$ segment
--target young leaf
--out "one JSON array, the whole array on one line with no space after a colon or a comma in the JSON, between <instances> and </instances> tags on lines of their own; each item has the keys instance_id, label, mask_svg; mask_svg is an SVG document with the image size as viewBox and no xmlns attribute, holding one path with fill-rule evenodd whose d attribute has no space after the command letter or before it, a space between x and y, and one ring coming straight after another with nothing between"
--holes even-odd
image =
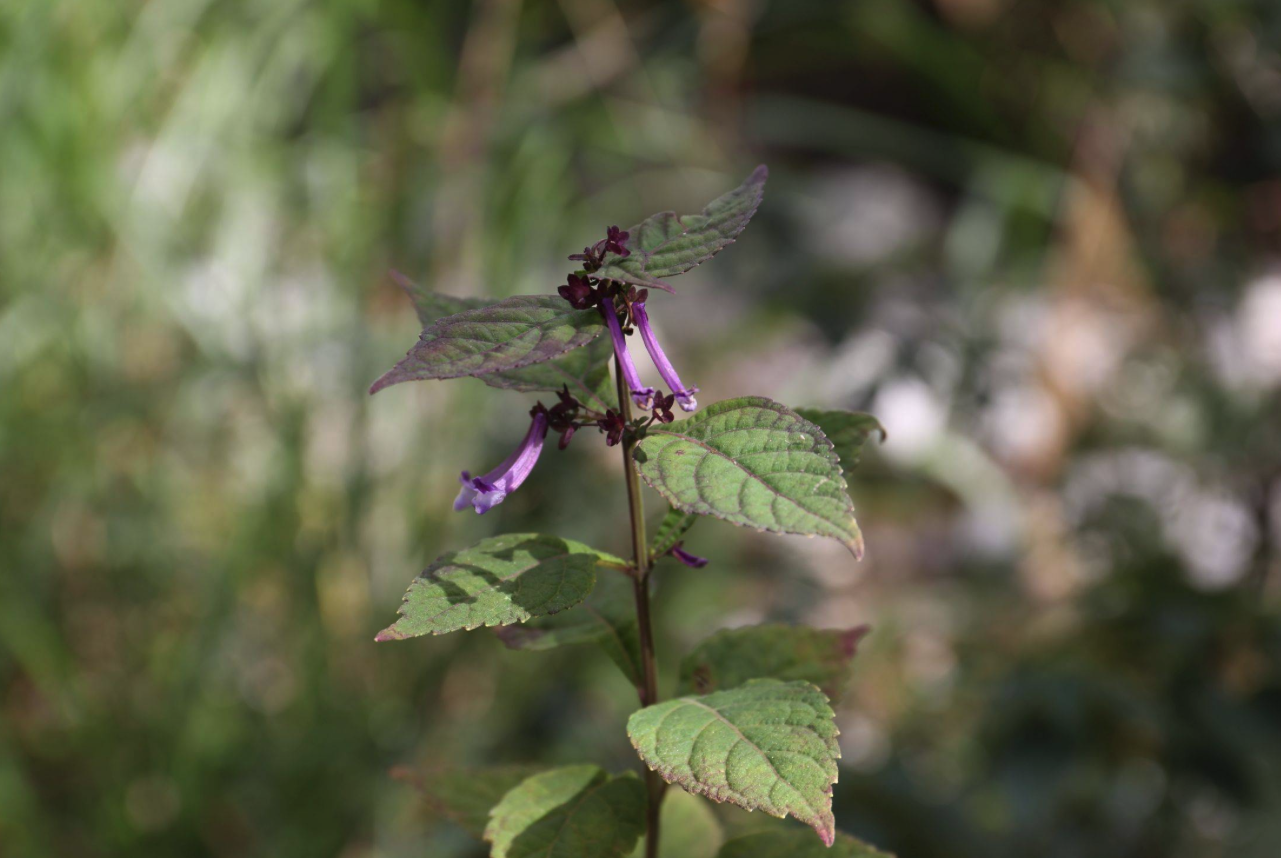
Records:
<instances>
[{"instance_id":1,"label":"young leaf","mask_svg":"<svg viewBox=\"0 0 1281 858\"><path fill-rule=\"evenodd\" d=\"M581 605L554 615L533 620L523 625L500 627L495 633L509 648L538 651L569 645L589 643L596 644L613 660L632 683L638 686L644 681L631 579L622 575L611 574L601 577L591 595Z\"/></svg>"},{"instance_id":2,"label":"young leaf","mask_svg":"<svg viewBox=\"0 0 1281 858\"><path fill-rule=\"evenodd\" d=\"M680 790L667 790L662 801L661 812L661 829L659 855L674 858L715 858L724 838L720 823L708 802L699 797ZM642 836L630 858L644 858L645 836Z\"/></svg>"},{"instance_id":3,"label":"young leaf","mask_svg":"<svg viewBox=\"0 0 1281 858\"><path fill-rule=\"evenodd\" d=\"M580 401L599 410L617 406L617 398L609 366L613 350L609 338L599 337L584 347L572 350L556 359L516 369L479 376L480 380L493 387L524 392L545 391L557 392L564 386ZM455 297L432 292L394 270L391 275L411 299L422 326L428 327L442 318L489 305L488 299Z\"/></svg>"},{"instance_id":4,"label":"young leaf","mask_svg":"<svg viewBox=\"0 0 1281 858\"><path fill-rule=\"evenodd\" d=\"M756 833L733 839L724 845L716 858L894 858L889 854L876 849L843 832L837 832L834 843L830 849L816 843L804 830L786 830Z\"/></svg>"},{"instance_id":5,"label":"young leaf","mask_svg":"<svg viewBox=\"0 0 1281 858\"><path fill-rule=\"evenodd\" d=\"M399 609L400 620L377 635L376 641L400 640L426 634L440 634L458 630L520 622L566 609L582 601L594 587L597 564L620 565L624 562L577 542L538 534L510 534L485 539L473 547L441 556L412 582Z\"/></svg>"},{"instance_id":6,"label":"young leaf","mask_svg":"<svg viewBox=\"0 0 1281 858\"><path fill-rule=\"evenodd\" d=\"M604 279L612 279L644 286L655 286L671 291L667 285L656 281L681 274L708 260L735 240L759 207L768 173L766 165L759 165L741 186L712 201L700 214L680 216L671 211L655 214L630 229L628 248L631 252L627 257L607 256L607 263L594 275Z\"/></svg>"},{"instance_id":7,"label":"young leaf","mask_svg":"<svg viewBox=\"0 0 1281 858\"><path fill-rule=\"evenodd\" d=\"M628 720L628 734L643 761L669 782L717 801L727 801L749 810L760 809L779 817L793 816L814 828L829 846L835 833L830 791L837 778L838 750L833 712L823 694L811 684L763 679L701 697L687 696L651 706L634 713Z\"/></svg>"},{"instance_id":8,"label":"young leaf","mask_svg":"<svg viewBox=\"0 0 1281 858\"><path fill-rule=\"evenodd\" d=\"M667 553L684 536L697 520L697 516L677 509L671 508L661 521L650 546L650 553L653 558L657 558Z\"/></svg>"},{"instance_id":9,"label":"young leaf","mask_svg":"<svg viewBox=\"0 0 1281 858\"><path fill-rule=\"evenodd\" d=\"M629 853L643 830L646 798L644 786L634 774L611 776L599 767L586 765L555 769L529 778L510 791L492 810L484 838L492 844L491 858L621 858Z\"/></svg>"},{"instance_id":10,"label":"young leaf","mask_svg":"<svg viewBox=\"0 0 1281 858\"><path fill-rule=\"evenodd\" d=\"M412 380L441 379L469 376L482 377L550 360L589 343L605 329L603 318L597 310L575 310L560 296L514 296L491 306L473 308L438 319L423 330L418 342L401 362L372 384L370 392L374 393L390 385Z\"/></svg>"},{"instance_id":11,"label":"young leaf","mask_svg":"<svg viewBox=\"0 0 1281 858\"><path fill-rule=\"evenodd\" d=\"M831 443L817 426L766 397L744 397L715 403L686 420L652 427L638 445L637 469L643 478L675 507L685 512L716 516L735 524L773 532L826 536L838 539L860 558L864 546L838 460Z\"/></svg>"},{"instance_id":12,"label":"young leaf","mask_svg":"<svg viewBox=\"0 0 1281 858\"><path fill-rule=\"evenodd\" d=\"M786 681L806 681L818 686L833 703L842 698L848 683L851 662L859 641L869 630L868 625L845 630L819 630L801 626L760 625L721 631L701 642L681 662L681 693L706 694L722 689L733 688L755 678L770 678Z\"/></svg>"},{"instance_id":13,"label":"young leaf","mask_svg":"<svg viewBox=\"0 0 1281 858\"><path fill-rule=\"evenodd\" d=\"M866 413L840 410L828 410L812 408L798 408L795 413L820 427L832 443L847 477L859 464L862 449L873 433L879 433L881 443L888 437L885 429L874 416Z\"/></svg>"},{"instance_id":14,"label":"young leaf","mask_svg":"<svg viewBox=\"0 0 1281 858\"><path fill-rule=\"evenodd\" d=\"M478 839L483 837L490 811L509 791L541 769L533 766L504 766L471 769L457 768L419 772L406 768L393 769L392 777L410 783L418 790L429 810L454 822Z\"/></svg>"}]
</instances>

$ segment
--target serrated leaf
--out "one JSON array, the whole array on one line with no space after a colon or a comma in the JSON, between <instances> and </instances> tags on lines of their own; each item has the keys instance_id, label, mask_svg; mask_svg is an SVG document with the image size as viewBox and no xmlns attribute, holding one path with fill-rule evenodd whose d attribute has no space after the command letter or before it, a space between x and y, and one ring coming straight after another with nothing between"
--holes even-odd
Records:
<instances>
[{"instance_id":1,"label":"serrated leaf","mask_svg":"<svg viewBox=\"0 0 1281 858\"><path fill-rule=\"evenodd\" d=\"M735 524L772 532L827 536L838 539L858 557L862 555L862 539L836 453L820 428L784 406L765 397L744 397L715 403L686 420L651 428L638 445L637 470L671 505L685 512L715 516Z\"/></svg>"},{"instance_id":2,"label":"serrated leaf","mask_svg":"<svg viewBox=\"0 0 1281 858\"><path fill-rule=\"evenodd\" d=\"M479 377L506 372L554 359L569 351L586 345L604 331L604 322L597 310L576 310L558 295L514 296L489 306L471 308L438 319L425 327L417 343L404 359L371 386L370 392L374 393L390 385L412 380L443 379L470 376Z\"/></svg>"},{"instance_id":3,"label":"serrated leaf","mask_svg":"<svg viewBox=\"0 0 1281 858\"><path fill-rule=\"evenodd\" d=\"M653 558L657 558L667 553L676 543L680 541L697 520L697 516L671 507L660 523L650 546L650 553Z\"/></svg>"},{"instance_id":4,"label":"serrated leaf","mask_svg":"<svg viewBox=\"0 0 1281 858\"><path fill-rule=\"evenodd\" d=\"M453 821L478 839L483 837L490 811L509 791L541 769L534 766L500 766L502 767L436 769L421 773L407 768L394 769L392 775L397 779L412 784L418 791L430 811Z\"/></svg>"},{"instance_id":5,"label":"serrated leaf","mask_svg":"<svg viewBox=\"0 0 1281 858\"><path fill-rule=\"evenodd\" d=\"M603 650L633 684L639 686L643 680L638 628L635 613L632 579L621 575L612 574L600 577L594 591L581 605L554 615L536 619L522 625L501 627L495 633L511 649L539 651L575 644L595 644Z\"/></svg>"},{"instance_id":6,"label":"serrated leaf","mask_svg":"<svg viewBox=\"0 0 1281 858\"><path fill-rule=\"evenodd\" d=\"M809 683L763 679L705 696L686 696L642 709L628 719L628 735L644 762L669 782L717 801L727 801L749 810L760 809L779 818L791 815L814 828L829 845L835 835L830 792L837 778L838 750L833 712L822 692Z\"/></svg>"},{"instance_id":7,"label":"serrated leaf","mask_svg":"<svg viewBox=\"0 0 1281 858\"><path fill-rule=\"evenodd\" d=\"M628 246L631 254L626 257L609 256L605 265L594 274L598 277L671 290L661 279L681 274L708 260L735 240L753 216L761 202L768 169L760 164L740 186L711 202L700 214L679 216L672 211L658 213L630 228Z\"/></svg>"},{"instance_id":8,"label":"serrated leaf","mask_svg":"<svg viewBox=\"0 0 1281 858\"><path fill-rule=\"evenodd\" d=\"M644 786L634 774L611 776L598 767L588 765L559 768L530 777L505 795L492 810L484 838L492 844L491 858L619 858L628 854L643 831L646 798Z\"/></svg>"},{"instance_id":9,"label":"serrated leaf","mask_svg":"<svg viewBox=\"0 0 1281 858\"><path fill-rule=\"evenodd\" d=\"M479 376L480 380L493 387L524 392L546 391L557 392L564 386L580 401L602 411L618 405L616 392L610 371L609 361L613 353L609 338L599 337L584 347L572 350L556 359L516 369ZM412 301L421 324L426 327L445 317L488 305L490 300L482 298L465 298L440 294L426 289L398 272L392 271L392 276Z\"/></svg>"},{"instance_id":10,"label":"serrated leaf","mask_svg":"<svg viewBox=\"0 0 1281 858\"><path fill-rule=\"evenodd\" d=\"M756 833L733 839L725 844L715 858L894 858L889 854L876 849L843 832L838 832L831 848L815 842L804 830L787 830Z\"/></svg>"},{"instance_id":11,"label":"serrated leaf","mask_svg":"<svg viewBox=\"0 0 1281 858\"><path fill-rule=\"evenodd\" d=\"M509 534L488 538L470 548L442 555L412 582L399 609L401 619L377 635L377 641L398 640L416 636L514 623L564 610L582 601L594 587L597 564L619 565L624 561L570 540L538 534Z\"/></svg>"},{"instance_id":12,"label":"serrated leaf","mask_svg":"<svg viewBox=\"0 0 1281 858\"><path fill-rule=\"evenodd\" d=\"M865 625L846 630L822 630L799 626L770 624L725 630L714 634L697 645L681 662L680 693L703 694L736 687L754 678L770 678L785 681L804 681L817 685L832 702L843 698L848 682L851 662L859 640L870 630Z\"/></svg>"},{"instance_id":13,"label":"serrated leaf","mask_svg":"<svg viewBox=\"0 0 1281 858\"><path fill-rule=\"evenodd\" d=\"M858 466L864 445L873 434L880 433L882 443L887 436L885 429L873 415L861 412L808 408L797 408L796 413L820 427L832 443L847 476Z\"/></svg>"},{"instance_id":14,"label":"serrated leaf","mask_svg":"<svg viewBox=\"0 0 1281 858\"><path fill-rule=\"evenodd\" d=\"M702 798L680 790L666 790L661 807L660 842L659 855L674 858L715 858L724 838L721 825L710 805ZM643 858L646 839L643 835L629 858Z\"/></svg>"}]
</instances>

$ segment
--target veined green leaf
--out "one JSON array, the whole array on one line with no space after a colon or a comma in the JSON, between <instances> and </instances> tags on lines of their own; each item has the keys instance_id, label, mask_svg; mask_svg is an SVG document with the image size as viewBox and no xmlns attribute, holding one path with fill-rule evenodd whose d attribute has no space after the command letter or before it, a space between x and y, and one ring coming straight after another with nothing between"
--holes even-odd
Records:
<instances>
[{"instance_id":1,"label":"veined green leaf","mask_svg":"<svg viewBox=\"0 0 1281 858\"><path fill-rule=\"evenodd\" d=\"M795 413L819 426L832 443L847 477L859 464L861 453L868 439L874 434L879 433L882 443L887 436L885 429L873 415L861 412L810 408L797 408Z\"/></svg>"},{"instance_id":2,"label":"veined green leaf","mask_svg":"<svg viewBox=\"0 0 1281 858\"><path fill-rule=\"evenodd\" d=\"M775 832L760 832L733 839L724 845L716 858L894 858L888 853L882 852L843 832L838 832L830 849L817 843L804 830L787 830Z\"/></svg>"},{"instance_id":3,"label":"veined green leaf","mask_svg":"<svg viewBox=\"0 0 1281 858\"><path fill-rule=\"evenodd\" d=\"M749 810L760 809L779 818L791 815L814 828L826 844L835 837L830 791L837 778L838 748L832 710L822 692L809 683L763 679L705 696L687 696L650 706L633 714L628 721L628 735L644 762L669 782L717 801L727 801Z\"/></svg>"},{"instance_id":4,"label":"veined green leaf","mask_svg":"<svg viewBox=\"0 0 1281 858\"><path fill-rule=\"evenodd\" d=\"M725 630L715 634L698 644L681 662L681 693L706 694L719 690L733 688L755 678L770 678L786 681L806 681L818 686L832 702L843 698L848 681L851 663L858 643L869 630L865 625L846 630L822 630L805 627L770 624Z\"/></svg>"},{"instance_id":5,"label":"veined green leaf","mask_svg":"<svg viewBox=\"0 0 1281 858\"><path fill-rule=\"evenodd\" d=\"M680 216L672 211L658 213L630 228L628 245L631 255L624 257L609 256L605 265L593 276L671 290L661 279L683 273L710 259L723 248L734 242L759 207L769 170L761 164L740 186L711 202L700 214Z\"/></svg>"},{"instance_id":6,"label":"veined green leaf","mask_svg":"<svg viewBox=\"0 0 1281 858\"><path fill-rule=\"evenodd\" d=\"M632 579L620 574L608 574L600 577L593 592L582 604L551 616L534 619L522 625L505 626L496 630L497 635L509 648L538 651L576 644L596 644L607 654L633 684L639 686L643 681L638 628L635 612Z\"/></svg>"},{"instance_id":7,"label":"veined green leaf","mask_svg":"<svg viewBox=\"0 0 1281 858\"><path fill-rule=\"evenodd\" d=\"M602 411L618 405L616 392L608 363L613 353L611 341L605 337L598 337L583 347L574 349L555 359L516 369L477 376L480 380L493 387L527 392L540 391L560 391L563 385L581 402ZM427 327L445 317L486 306L491 302L484 298L465 298L440 294L426 289L398 272L391 275L411 299L422 326Z\"/></svg>"},{"instance_id":8,"label":"veined green leaf","mask_svg":"<svg viewBox=\"0 0 1281 858\"><path fill-rule=\"evenodd\" d=\"M675 507L685 512L714 516L739 525L772 532L827 536L840 540L859 558L864 546L834 447L819 427L776 402L764 397L744 397L715 403L682 422L652 426L638 445L637 468L642 477Z\"/></svg>"},{"instance_id":9,"label":"veined green leaf","mask_svg":"<svg viewBox=\"0 0 1281 858\"><path fill-rule=\"evenodd\" d=\"M424 328L418 342L400 362L372 385L370 392L374 393L390 385L413 380L454 378L469 376L480 377L514 370L554 359L595 339L605 328L603 319L595 309L577 310L559 296L514 296L489 306L472 308L438 319Z\"/></svg>"},{"instance_id":10,"label":"veined green leaf","mask_svg":"<svg viewBox=\"0 0 1281 858\"><path fill-rule=\"evenodd\" d=\"M473 547L441 556L412 582L399 609L400 619L376 637L378 641L399 640L422 635L520 622L566 609L584 600L595 584L597 564L618 565L624 561L570 540L538 534L508 534L484 539Z\"/></svg>"},{"instance_id":11,"label":"veined green leaf","mask_svg":"<svg viewBox=\"0 0 1281 858\"><path fill-rule=\"evenodd\" d=\"M492 844L491 858L621 858L629 853L643 831L646 798L644 786L633 773L611 776L599 767L587 765L555 769L529 778L506 794L492 810L484 838Z\"/></svg>"}]
</instances>

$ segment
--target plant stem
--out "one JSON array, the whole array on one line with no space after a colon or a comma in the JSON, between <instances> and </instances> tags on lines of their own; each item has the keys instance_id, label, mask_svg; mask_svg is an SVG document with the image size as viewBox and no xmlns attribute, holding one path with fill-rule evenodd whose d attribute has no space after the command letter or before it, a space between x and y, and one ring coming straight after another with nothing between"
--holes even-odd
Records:
<instances>
[{"instance_id":1,"label":"plant stem","mask_svg":"<svg viewBox=\"0 0 1281 858\"><path fill-rule=\"evenodd\" d=\"M643 672L643 684L637 689L642 708L658 702L656 661L651 618L649 590L649 560L640 479L634 465L635 438L625 433L622 444L624 474L627 489L635 570L633 581ZM660 826L660 806L666 783L655 772L646 767L645 776L648 797L646 820L646 858L658 858ZM622 418L628 424L632 419L630 393L623 377L621 366L615 359L615 377Z\"/></svg>"}]
</instances>

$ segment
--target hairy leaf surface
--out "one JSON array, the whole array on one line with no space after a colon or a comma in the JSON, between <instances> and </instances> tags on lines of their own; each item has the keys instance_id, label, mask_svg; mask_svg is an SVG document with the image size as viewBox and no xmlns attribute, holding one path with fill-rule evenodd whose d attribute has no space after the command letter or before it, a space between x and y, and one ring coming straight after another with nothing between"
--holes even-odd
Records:
<instances>
[{"instance_id":1,"label":"hairy leaf surface","mask_svg":"<svg viewBox=\"0 0 1281 858\"><path fill-rule=\"evenodd\" d=\"M410 783L417 789L430 812L450 819L478 839L483 837L491 809L512 789L531 776L539 772L539 767L522 765L493 767L438 769L420 772L407 768L397 768L391 773L396 779Z\"/></svg>"},{"instance_id":2,"label":"hairy leaf surface","mask_svg":"<svg viewBox=\"0 0 1281 858\"><path fill-rule=\"evenodd\" d=\"M845 630L822 630L805 627L770 624L726 630L716 633L696 646L681 662L681 693L707 694L718 690L733 688L756 678L770 678L786 681L806 681L818 686L831 701L842 699L848 683L851 662L859 641L868 631L867 625Z\"/></svg>"},{"instance_id":3,"label":"hairy leaf surface","mask_svg":"<svg viewBox=\"0 0 1281 858\"><path fill-rule=\"evenodd\" d=\"M804 830L786 830L756 833L733 839L724 845L716 858L894 858L889 854L876 849L843 832L838 832L831 849L815 842Z\"/></svg>"},{"instance_id":4,"label":"hairy leaf surface","mask_svg":"<svg viewBox=\"0 0 1281 858\"><path fill-rule=\"evenodd\" d=\"M623 561L570 540L538 534L508 534L484 539L473 547L440 556L411 583L399 610L400 620L377 635L377 641L398 640L416 636L513 623L561 611L582 601L594 587L597 564L621 565Z\"/></svg>"},{"instance_id":5,"label":"hairy leaf surface","mask_svg":"<svg viewBox=\"0 0 1281 858\"><path fill-rule=\"evenodd\" d=\"M651 706L634 713L628 720L628 735L644 762L669 782L717 801L727 801L749 810L760 809L777 817L793 816L814 828L825 842L831 844L835 829L831 806L831 789L837 778L838 748L832 710L822 692L809 683L763 679L705 696L686 696Z\"/></svg>"},{"instance_id":6,"label":"hairy leaf surface","mask_svg":"<svg viewBox=\"0 0 1281 858\"><path fill-rule=\"evenodd\" d=\"M529 778L506 794L492 810L484 838L492 844L491 858L621 858L629 853L643 831L646 796L644 786L633 773L613 777L598 767L586 765L555 769Z\"/></svg>"},{"instance_id":7,"label":"hairy leaf surface","mask_svg":"<svg viewBox=\"0 0 1281 858\"><path fill-rule=\"evenodd\" d=\"M594 591L582 604L551 616L534 619L523 625L504 626L496 630L497 635L509 648L538 651L576 644L595 644L603 650L633 684L639 686L643 680L638 628L635 612L632 579L619 574L609 574L600 577Z\"/></svg>"},{"instance_id":8,"label":"hairy leaf surface","mask_svg":"<svg viewBox=\"0 0 1281 858\"><path fill-rule=\"evenodd\" d=\"M858 466L864 445L873 434L879 434L882 443L887 436L884 428L874 415L861 412L807 408L797 408L795 413L819 426L832 443L847 476Z\"/></svg>"},{"instance_id":9,"label":"hairy leaf surface","mask_svg":"<svg viewBox=\"0 0 1281 858\"><path fill-rule=\"evenodd\" d=\"M679 216L673 211L658 213L630 228L628 245L631 255L622 258L611 256L594 276L671 290L660 279L681 274L708 260L735 240L753 216L761 202L768 169L760 164L740 186L711 202L700 214Z\"/></svg>"},{"instance_id":10,"label":"hairy leaf surface","mask_svg":"<svg viewBox=\"0 0 1281 858\"><path fill-rule=\"evenodd\" d=\"M685 512L714 516L739 525L774 532L825 536L839 539L859 558L863 544L838 458L820 428L784 406L765 397L744 397L715 403L686 420L652 427L638 445L637 468L642 477L675 507Z\"/></svg>"},{"instance_id":11,"label":"hairy leaf surface","mask_svg":"<svg viewBox=\"0 0 1281 858\"><path fill-rule=\"evenodd\" d=\"M660 855L675 858L715 858L724 839L722 827L709 803L702 798L680 790L667 790L662 801L661 812ZM643 834L630 858L644 858L645 838Z\"/></svg>"},{"instance_id":12,"label":"hairy leaf surface","mask_svg":"<svg viewBox=\"0 0 1281 858\"><path fill-rule=\"evenodd\" d=\"M569 351L586 345L604 331L604 321L597 310L576 310L560 296L514 296L489 306L471 308L438 319L424 328L418 342L398 364L374 383L369 392L374 393L390 385L413 380L454 378L468 376L480 377L514 370L554 359Z\"/></svg>"}]
</instances>

